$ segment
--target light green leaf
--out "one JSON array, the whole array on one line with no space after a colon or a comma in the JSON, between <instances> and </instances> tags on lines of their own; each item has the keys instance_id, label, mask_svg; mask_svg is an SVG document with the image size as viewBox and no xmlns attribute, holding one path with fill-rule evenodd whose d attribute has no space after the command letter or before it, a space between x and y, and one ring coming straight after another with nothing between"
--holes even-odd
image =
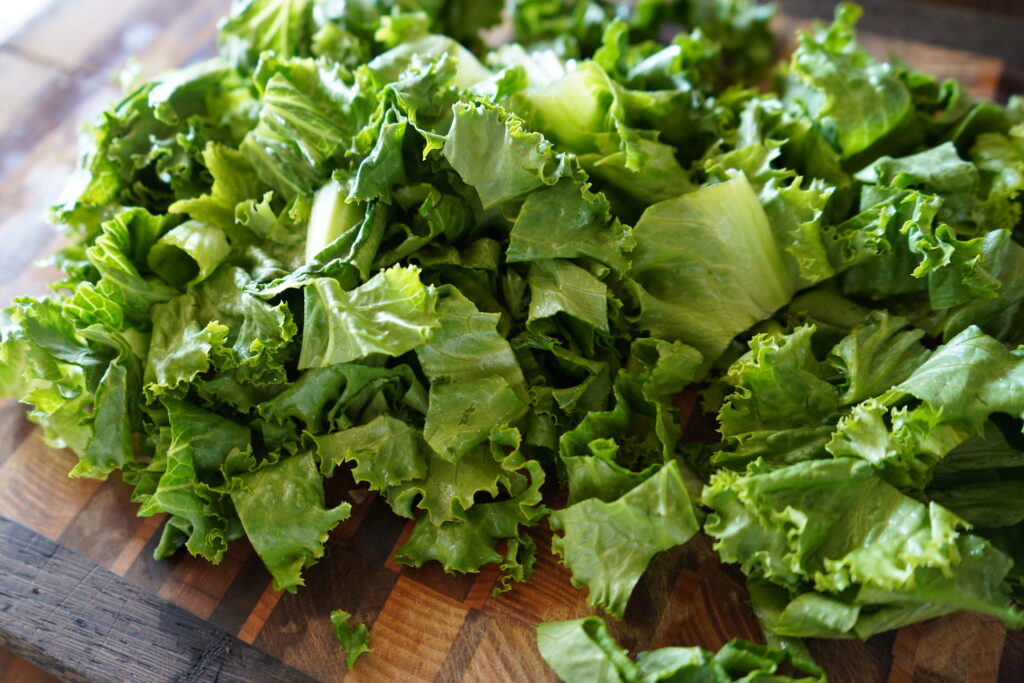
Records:
<instances>
[{"instance_id":1,"label":"light green leaf","mask_svg":"<svg viewBox=\"0 0 1024 683\"><path fill-rule=\"evenodd\" d=\"M329 531L349 516L351 506L344 502L333 508L325 508L322 479L316 467L313 453L289 457L273 464L264 464L254 472L242 474L231 480L230 495L246 533L260 558L272 575L275 589L295 592L297 587L305 585L300 570L310 566L323 555Z\"/></svg>"},{"instance_id":2,"label":"light green leaf","mask_svg":"<svg viewBox=\"0 0 1024 683\"><path fill-rule=\"evenodd\" d=\"M349 621L353 615L339 609L331 612L330 617L338 643L342 646L346 654L346 665L349 670L353 669L358 659L362 654L374 652L369 646L370 634L365 624L351 625Z\"/></svg>"},{"instance_id":3,"label":"light green leaf","mask_svg":"<svg viewBox=\"0 0 1024 683\"><path fill-rule=\"evenodd\" d=\"M429 339L434 328L440 325L435 288L422 284L418 268L397 266L380 272L365 284L346 293L338 281L330 278L317 278L305 287L305 323L299 369L328 366L360 359L374 353L397 356L413 349Z\"/></svg>"},{"instance_id":4,"label":"light green leaf","mask_svg":"<svg viewBox=\"0 0 1024 683\"><path fill-rule=\"evenodd\" d=\"M682 341L700 350L709 361L717 357L734 337L787 303L792 294L788 272L776 245L765 213L745 177L740 175L727 182L707 187L647 209L634 229L636 244L630 276L636 281L635 289L641 308L637 324L657 337L671 341Z\"/></svg>"},{"instance_id":5,"label":"light green leaf","mask_svg":"<svg viewBox=\"0 0 1024 683\"><path fill-rule=\"evenodd\" d=\"M604 502L596 498L589 498L550 515L552 528L565 534L552 540L552 548L573 572L572 582L576 586L589 588L588 604L601 606L612 615L621 618L633 589L655 554L688 541L700 527L677 464L672 460L647 480L612 502Z\"/></svg>"}]
</instances>

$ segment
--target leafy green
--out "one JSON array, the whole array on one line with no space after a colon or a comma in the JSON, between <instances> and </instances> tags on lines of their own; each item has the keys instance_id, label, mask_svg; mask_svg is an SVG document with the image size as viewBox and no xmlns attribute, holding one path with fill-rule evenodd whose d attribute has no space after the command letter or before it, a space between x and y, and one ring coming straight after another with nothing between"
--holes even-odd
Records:
<instances>
[{"instance_id":1,"label":"leafy green","mask_svg":"<svg viewBox=\"0 0 1024 683\"><path fill-rule=\"evenodd\" d=\"M348 623L352 615L340 609L331 612L330 617L335 633L336 638L346 653L346 665L349 670L353 669L358 659L362 654L373 652L369 645L370 634L365 624L354 626Z\"/></svg>"},{"instance_id":2,"label":"leafy green","mask_svg":"<svg viewBox=\"0 0 1024 683\"><path fill-rule=\"evenodd\" d=\"M655 554L686 542L697 532L699 525L677 465L673 460L646 480L612 502L589 498L550 515L552 528L565 533L553 541L552 547L572 571L574 585L589 588L588 604L603 606L610 614L622 618L630 593Z\"/></svg>"},{"instance_id":3,"label":"leafy green","mask_svg":"<svg viewBox=\"0 0 1024 683\"><path fill-rule=\"evenodd\" d=\"M961 609L972 609L1003 618L1011 625L1024 623L1024 618L1011 604L1001 585L1011 565L1011 560L980 537L962 531L966 523L935 503L926 505L904 495L885 482L867 462L848 458L802 462L773 470L756 466L743 475L723 470L717 473L703 496L713 510L704 528L717 539L715 546L724 561L740 563L745 573L785 590L784 607L767 625L774 633L786 636L839 636L851 634L863 637L928 616L935 616Z\"/></svg>"},{"instance_id":4,"label":"leafy green","mask_svg":"<svg viewBox=\"0 0 1024 683\"><path fill-rule=\"evenodd\" d=\"M841 3L836 10L836 19L830 28L801 34L799 47L792 57L792 70L807 90L792 93L791 98L812 117L826 126L828 133L834 137L844 158L849 158L885 143L913 120L912 96L892 65L876 61L854 42L853 27L861 12L860 8L849 3Z\"/></svg>"},{"instance_id":5,"label":"leafy green","mask_svg":"<svg viewBox=\"0 0 1024 683\"><path fill-rule=\"evenodd\" d=\"M414 526L393 560L462 573L497 565L499 593L530 577L540 553L533 529L550 514L555 548L590 602L619 617L651 559L704 529L716 538L721 557L746 572L753 606L769 640L799 648L798 637L861 637L962 608L1021 623L1011 596L1024 596L1024 513L1022 509L1024 387L1024 108L974 100L961 85L871 57L855 40L858 7L841 3L832 24L805 32L768 92L759 77L772 56L771 7L746 0L611 1L235 0L219 31L220 55L136 85L85 130L81 164L51 215L67 238L51 262L66 273L50 297L17 299L0 314L0 394L23 400L48 443L78 456L70 475L102 479L119 471L142 515L167 515L155 556L186 550L218 563L234 541L247 537L279 588L295 590L351 510L329 492L368 488ZM674 647L628 659L594 620L559 626L545 653L563 676L617 680L778 680L788 656L739 642L712 654ZM334 618L351 664L366 647L366 632ZM717 416L720 443L686 420L702 411Z\"/></svg>"},{"instance_id":6,"label":"leafy green","mask_svg":"<svg viewBox=\"0 0 1024 683\"><path fill-rule=\"evenodd\" d=\"M634 660L611 637L604 622L596 616L579 619L539 624L537 628L537 644L542 656L561 678L568 683L595 681L652 683L657 681L684 680L742 681L752 683L760 681L781 683L796 680L825 681L825 674L817 666L781 650L774 650L739 639L730 640L717 654L698 647L670 647L640 652ZM779 668L787 664L808 675L794 678L778 674Z\"/></svg>"},{"instance_id":7,"label":"leafy green","mask_svg":"<svg viewBox=\"0 0 1024 683\"><path fill-rule=\"evenodd\" d=\"M395 267L380 273L359 288L345 293L337 279L317 278L305 286L305 330L299 362L299 369L328 366L360 359L377 352L397 357L429 339L431 332L439 323L436 307L437 295L432 288L421 283L418 269Z\"/></svg>"},{"instance_id":8,"label":"leafy green","mask_svg":"<svg viewBox=\"0 0 1024 683\"><path fill-rule=\"evenodd\" d=\"M651 207L644 213L634 230L636 242L630 274L641 309L636 325L659 338L691 344L711 359L717 357L736 335L771 315L788 301L792 293L787 270L772 235L766 215L745 177L740 175L724 183L713 185Z\"/></svg>"},{"instance_id":9,"label":"leafy green","mask_svg":"<svg viewBox=\"0 0 1024 683\"><path fill-rule=\"evenodd\" d=\"M322 480L317 470L312 452L259 466L255 471L242 473L231 479L230 496L247 535L261 559L273 576L275 589L294 591L305 584L300 571L322 556L329 531L349 515L351 507L347 502L332 508L325 508Z\"/></svg>"}]
</instances>

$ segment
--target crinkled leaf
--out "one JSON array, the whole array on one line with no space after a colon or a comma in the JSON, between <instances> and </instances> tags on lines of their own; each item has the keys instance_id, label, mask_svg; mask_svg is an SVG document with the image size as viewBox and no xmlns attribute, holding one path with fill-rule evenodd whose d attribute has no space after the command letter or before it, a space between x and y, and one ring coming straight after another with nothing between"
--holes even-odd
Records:
<instances>
[{"instance_id":1,"label":"crinkled leaf","mask_svg":"<svg viewBox=\"0 0 1024 683\"><path fill-rule=\"evenodd\" d=\"M565 534L552 540L552 548L573 572L573 585L589 588L588 604L601 606L612 615L621 618L633 589L655 554L689 541L699 528L695 513L677 464L671 461L645 481L611 503L589 498L550 515L552 528Z\"/></svg>"},{"instance_id":2,"label":"crinkled leaf","mask_svg":"<svg viewBox=\"0 0 1024 683\"><path fill-rule=\"evenodd\" d=\"M293 591L304 584L300 570L311 565L323 555L329 531L349 516L351 506L344 502L333 508L325 508L322 479L311 452L283 459L276 463L263 465L253 472L240 474L230 481L230 495L246 533L261 560L273 576L275 589Z\"/></svg>"}]
</instances>

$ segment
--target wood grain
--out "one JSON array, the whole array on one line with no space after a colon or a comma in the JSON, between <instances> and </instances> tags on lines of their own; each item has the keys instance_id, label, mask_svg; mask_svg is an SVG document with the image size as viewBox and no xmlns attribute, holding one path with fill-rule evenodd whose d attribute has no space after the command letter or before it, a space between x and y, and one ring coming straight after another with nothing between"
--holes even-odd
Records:
<instances>
[{"instance_id":1,"label":"wood grain","mask_svg":"<svg viewBox=\"0 0 1024 683\"><path fill-rule=\"evenodd\" d=\"M115 475L106 483L65 478L74 456L45 446L19 406L0 401L0 641L70 680L245 680L461 681L554 680L533 644L535 623L594 614L550 550L551 531L543 525L532 532L541 552L531 581L495 598L491 593L498 576L494 566L472 576L448 575L435 565L413 570L388 559L412 528L378 497L361 489L343 472L328 482L328 500L351 502L354 516L331 534L324 559L306 572L308 586L295 594L276 592L250 545L237 541L219 567L182 555L158 562L152 558L163 517L139 519L126 487ZM19 294L42 294L56 273L31 264L55 249L60 239L41 217L75 163L77 128L117 95L109 76L132 56L148 75L213 53L215 21L229 0L124 0L62 0L0 50L0 260L0 307ZM859 642L811 641L810 648L835 681L1024 681L1024 635L987 618L957 614ZM614 635L632 651L677 644L717 648L734 636L761 640L740 573L719 563L706 536L659 556L639 583L623 621L609 624ZM1024 82L1024 54L1004 55L1006 36L1021 27L1011 15L980 50L976 27L992 27L988 14L961 28L965 40L955 43L948 28L910 31L912 2L868 12L891 20L866 19L865 45L881 58L895 52L913 66L963 80L975 95L993 98ZM326 616L340 607L371 627L375 652L362 658L358 670L348 673ZM782 0L799 11L778 23L784 34L832 11L816 0ZM961 16L962 9L943 7L935 17ZM7 680L11 664L0 655L0 679Z\"/></svg>"},{"instance_id":2,"label":"wood grain","mask_svg":"<svg viewBox=\"0 0 1024 683\"><path fill-rule=\"evenodd\" d=\"M160 679L238 681L251 680L257 671L262 681L305 681L301 673L142 589L128 583L79 554L69 550L12 521L0 517L0 577L0 614L5 615L0 632L0 643L36 661L66 680L151 680L155 673Z\"/></svg>"},{"instance_id":3,"label":"wood grain","mask_svg":"<svg viewBox=\"0 0 1024 683\"><path fill-rule=\"evenodd\" d=\"M56 683L57 679L47 672L39 668L27 660L16 655L12 652L0 648L0 679L6 683Z\"/></svg>"}]
</instances>

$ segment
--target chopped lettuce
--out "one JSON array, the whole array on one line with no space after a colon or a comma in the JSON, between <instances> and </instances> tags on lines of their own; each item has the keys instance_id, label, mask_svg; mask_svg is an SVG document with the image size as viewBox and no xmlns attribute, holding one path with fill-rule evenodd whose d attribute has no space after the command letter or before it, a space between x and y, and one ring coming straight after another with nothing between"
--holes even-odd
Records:
<instances>
[{"instance_id":1,"label":"chopped lettuce","mask_svg":"<svg viewBox=\"0 0 1024 683\"><path fill-rule=\"evenodd\" d=\"M620 683L653 683L658 681L703 680L721 682L742 681L748 683L762 682L787 683L793 681L825 681L825 674L815 665L781 650L775 650L739 639L730 640L716 654L698 647L668 647L639 653L634 659L612 638L604 622L596 616L579 619L539 624L537 628L537 644L542 656L561 678L568 683L598 681ZM807 675L794 678L780 674L779 669L787 666Z\"/></svg>"},{"instance_id":2,"label":"chopped lettuce","mask_svg":"<svg viewBox=\"0 0 1024 683\"><path fill-rule=\"evenodd\" d=\"M326 481L349 476L414 525L393 559L416 568L435 561L448 573L498 566L497 593L529 579L540 552L532 528L550 519L552 545L591 604L620 619L651 560L704 530L715 538L719 554L747 575L754 610L772 643L804 637L862 637L963 608L1024 624L1014 597L1024 596L1024 231L1024 109L973 100L960 85L871 57L855 40L856 6L841 3L833 23L801 34L771 93L752 88L772 55L771 7L746 0L641 2L235 0L220 30L221 55L137 85L86 130L81 165L51 216L69 237L52 261L67 274L50 297L17 299L0 313L0 394L23 400L48 443L78 456L70 476L102 479L120 471L142 516L167 515L156 557L184 550L219 563L234 541L247 537L279 589L297 590L354 502L325 496ZM540 627L540 651L568 680L783 680L780 667L791 665L820 681L822 672L786 654L735 640L716 654L679 646L628 657L591 618ZM679 408L700 390L702 409L718 415L719 443L693 443ZM351 667L367 646L368 632L340 611L331 616Z\"/></svg>"}]
</instances>

